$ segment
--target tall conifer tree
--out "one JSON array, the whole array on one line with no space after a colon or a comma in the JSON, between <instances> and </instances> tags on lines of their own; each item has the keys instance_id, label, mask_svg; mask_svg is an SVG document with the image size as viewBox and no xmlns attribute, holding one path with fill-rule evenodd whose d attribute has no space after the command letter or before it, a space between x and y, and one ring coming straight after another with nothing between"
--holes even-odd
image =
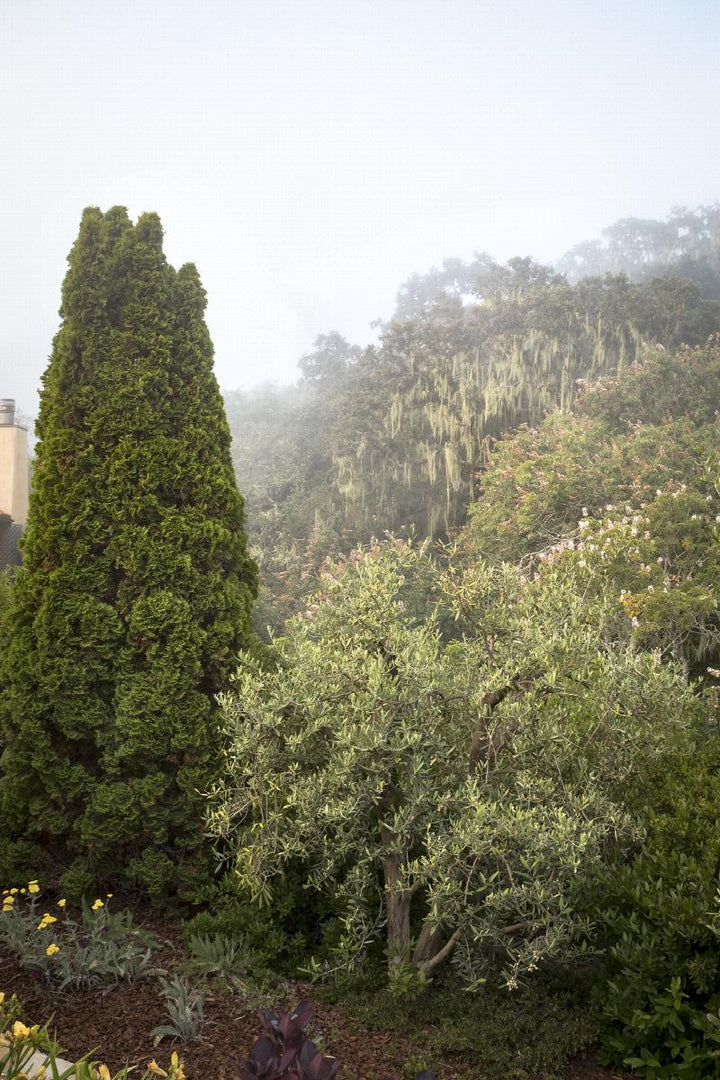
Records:
<instances>
[{"instance_id":1,"label":"tall conifer tree","mask_svg":"<svg viewBox=\"0 0 720 1080\"><path fill-rule=\"evenodd\" d=\"M194 265L170 268L162 251L162 227L156 214L145 214L133 225L123 207L103 214L94 207L85 211L63 288L60 327L43 383L34 486L20 572L4 633L0 826L6 842L30 840L68 865L67 883L78 888L94 875L123 874L156 897L194 891L205 872L200 792L213 782L218 743L214 696L232 673L238 652L250 642L250 605L256 590L256 570L246 551L243 501L237 489L230 457L230 436L212 367L213 349L204 319L205 295Z\"/></svg>"}]
</instances>

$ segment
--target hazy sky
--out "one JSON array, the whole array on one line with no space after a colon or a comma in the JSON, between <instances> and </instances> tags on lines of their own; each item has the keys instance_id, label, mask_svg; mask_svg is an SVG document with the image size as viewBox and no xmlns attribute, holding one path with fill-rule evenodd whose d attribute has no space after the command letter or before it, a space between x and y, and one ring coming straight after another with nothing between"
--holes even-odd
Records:
<instances>
[{"instance_id":1,"label":"hazy sky","mask_svg":"<svg viewBox=\"0 0 720 1080\"><path fill-rule=\"evenodd\" d=\"M216 348L216 372L223 388L294 379L296 361L320 333L335 329L360 345L372 339L371 320L389 315L400 282L448 257L486 250L498 258L527 254L548 262L622 216L664 217L674 205L695 206L720 200L720 4L713 0L130 0L0 0L0 303L0 396L15 396L24 412L36 411L35 393L50 350L66 259L85 205L126 205L133 216L156 209L164 224L170 262L196 262L209 295L208 320Z\"/></svg>"}]
</instances>

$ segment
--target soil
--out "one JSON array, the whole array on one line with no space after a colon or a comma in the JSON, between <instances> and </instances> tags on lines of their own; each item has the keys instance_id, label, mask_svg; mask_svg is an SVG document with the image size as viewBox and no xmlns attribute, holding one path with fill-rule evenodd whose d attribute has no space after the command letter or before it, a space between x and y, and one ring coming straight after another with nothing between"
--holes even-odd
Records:
<instances>
[{"instance_id":1,"label":"soil","mask_svg":"<svg viewBox=\"0 0 720 1080\"><path fill-rule=\"evenodd\" d=\"M102 990L60 994L37 976L22 969L11 954L0 948L0 989L22 1001L26 1023L41 1023L52 1016L51 1028L66 1058L74 1060L88 1053L115 1071L128 1064L143 1067L152 1059L165 1068L174 1049L185 1063L187 1080L238 1080L232 1063L242 1063L262 1030L254 1005L227 990L209 992L205 998L205 1021L202 1040L186 1044L166 1038L157 1046L151 1029L168 1022L159 991L158 976L130 985L121 983ZM352 1076L358 1080L409 1080L405 1062L412 1053L409 1038L395 1031L384 1033L368 1030L337 1006L315 1001L316 1015L312 1036L326 1054L342 1062L338 1080ZM158 966L170 975L185 956L176 927L146 918L138 921L159 935L160 946L153 956ZM469 1063L447 1055L431 1065L439 1080L465 1080L477 1074ZM621 1080L618 1075L587 1061L569 1067L566 1080ZM291 1001L276 1003L276 1007L287 1007L301 1000L313 999L314 987L298 983Z\"/></svg>"}]
</instances>

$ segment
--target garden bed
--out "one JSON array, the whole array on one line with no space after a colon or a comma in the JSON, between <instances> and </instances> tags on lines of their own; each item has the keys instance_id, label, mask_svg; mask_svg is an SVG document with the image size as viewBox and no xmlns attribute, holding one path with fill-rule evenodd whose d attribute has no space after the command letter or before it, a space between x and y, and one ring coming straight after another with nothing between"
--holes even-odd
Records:
<instances>
[{"instance_id":1,"label":"garden bed","mask_svg":"<svg viewBox=\"0 0 720 1080\"><path fill-rule=\"evenodd\" d=\"M90 1052L114 1071L127 1064L145 1066L153 1057L164 1068L174 1048L186 1063L187 1080L236 1080L232 1064L245 1060L261 1029L254 1006L231 992L209 993L205 1000L206 1021L202 1041L185 1044L165 1038L157 1047L150 1031L167 1020L155 976L134 985L119 984L113 988L76 993L59 993L37 977L23 970L7 952L0 950L0 987L24 1002L26 1021L41 1022L52 1015L59 1043L72 1060ZM367 1030L337 1006L316 1003L315 1039L321 1043L324 1053L337 1057L342 1063L340 1076L348 1080L409 1080L408 1063L419 1059L410 1039L392 1031L381 1033ZM440 1080L483 1076L477 1065L454 1055L445 1055L444 1059L428 1061ZM158 965L171 972L184 955L176 934L166 931L156 957ZM610 1080L615 1074L586 1062L568 1070L567 1080ZM313 997L313 988L298 984L296 998Z\"/></svg>"}]
</instances>

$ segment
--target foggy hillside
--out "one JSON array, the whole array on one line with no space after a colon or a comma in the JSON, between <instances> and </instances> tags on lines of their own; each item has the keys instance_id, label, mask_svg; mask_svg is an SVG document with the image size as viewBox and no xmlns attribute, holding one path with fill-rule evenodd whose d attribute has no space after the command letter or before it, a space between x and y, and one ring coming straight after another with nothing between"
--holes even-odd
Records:
<instances>
[{"instance_id":1,"label":"foggy hillside","mask_svg":"<svg viewBox=\"0 0 720 1080\"><path fill-rule=\"evenodd\" d=\"M225 394L239 484L246 497L250 539L259 562L264 589L256 616L258 624L279 627L313 583L321 560L390 530L446 539L465 522L468 507L477 500L494 440L522 425L537 425L549 412L572 410L580 386L638 362L647 349L702 345L720 326L720 207L673 213L666 222L621 221L605 230L602 239L575 248L559 264L572 274L519 257L501 265L480 254L470 262L448 258L440 269L410 276L399 289L394 315L381 326L378 345L361 350L333 331L319 337L312 352L299 359L300 380L291 387L264 386Z\"/></svg>"}]
</instances>

